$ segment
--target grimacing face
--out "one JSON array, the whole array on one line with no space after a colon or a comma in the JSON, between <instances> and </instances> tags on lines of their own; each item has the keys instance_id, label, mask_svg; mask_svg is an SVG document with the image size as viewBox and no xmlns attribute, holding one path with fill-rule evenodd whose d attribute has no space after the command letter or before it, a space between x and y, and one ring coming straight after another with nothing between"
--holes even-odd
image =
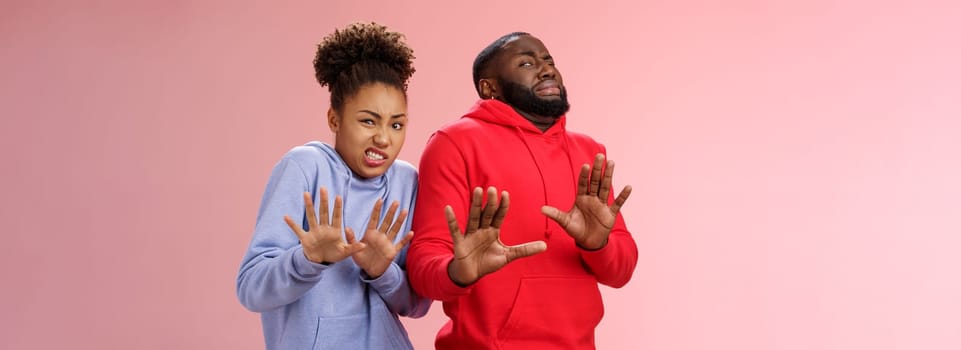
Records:
<instances>
[{"instance_id":1,"label":"grimacing face","mask_svg":"<svg viewBox=\"0 0 961 350\"><path fill-rule=\"evenodd\" d=\"M371 83L363 86L353 95L345 99L341 115L332 109L328 110L328 124L335 137L335 149L351 170L361 178L370 178L383 175L396 159L406 139L407 108L406 99L403 91L396 87L381 83Z\"/></svg>"},{"instance_id":2,"label":"grimacing face","mask_svg":"<svg viewBox=\"0 0 961 350\"><path fill-rule=\"evenodd\" d=\"M492 72L495 77L493 96L534 118L540 117L555 118L559 117L569 110L566 89L563 84L562 76L556 67L553 58L548 50L540 40L530 35L521 35L505 44L502 48L493 62Z\"/></svg>"}]
</instances>

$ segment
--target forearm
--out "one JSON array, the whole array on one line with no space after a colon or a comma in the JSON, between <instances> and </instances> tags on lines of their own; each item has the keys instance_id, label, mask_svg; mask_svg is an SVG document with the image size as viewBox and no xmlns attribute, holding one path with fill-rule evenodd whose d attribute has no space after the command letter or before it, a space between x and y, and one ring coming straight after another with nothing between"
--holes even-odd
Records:
<instances>
[{"instance_id":1,"label":"forearm","mask_svg":"<svg viewBox=\"0 0 961 350\"><path fill-rule=\"evenodd\" d=\"M261 312L277 308L291 303L299 299L321 279L324 271L331 266L310 262L304 255L301 247L297 245L286 250L275 249L262 253L247 260L243 265L237 280L237 293L241 303L250 311Z\"/></svg>"},{"instance_id":2,"label":"forearm","mask_svg":"<svg viewBox=\"0 0 961 350\"><path fill-rule=\"evenodd\" d=\"M414 318L418 318L424 316L429 309L432 300L421 296L413 291L405 271L397 263L392 263L382 275L375 279L370 279L365 275L362 276L362 281L368 284L372 289L378 293L391 311L399 315Z\"/></svg>"},{"instance_id":3,"label":"forearm","mask_svg":"<svg viewBox=\"0 0 961 350\"><path fill-rule=\"evenodd\" d=\"M416 247L412 246L409 261L409 270L411 281L415 291L428 298L443 301L450 301L470 293L471 287L463 287L459 286L452 281L448 272L448 265L453 259L453 252L446 253L437 251L431 252L422 251L421 247Z\"/></svg>"},{"instance_id":4,"label":"forearm","mask_svg":"<svg viewBox=\"0 0 961 350\"><path fill-rule=\"evenodd\" d=\"M603 248L591 251L581 249L581 257L589 269L596 277L599 283L616 288L624 286L631 278L635 269L638 257L637 247L629 232L616 229L610 233L607 244Z\"/></svg>"}]
</instances>

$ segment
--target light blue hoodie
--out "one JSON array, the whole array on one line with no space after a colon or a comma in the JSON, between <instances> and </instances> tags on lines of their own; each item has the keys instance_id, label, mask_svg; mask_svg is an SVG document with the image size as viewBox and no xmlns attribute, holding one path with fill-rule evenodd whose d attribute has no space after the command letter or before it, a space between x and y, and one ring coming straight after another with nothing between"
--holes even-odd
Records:
<instances>
[{"instance_id":1,"label":"light blue hoodie","mask_svg":"<svg viewBox=\"0 0 961 350\"><path fill-rule=\"evenodd\" d=\"M343 224L353 229L359 241L365 232L372 208L377 199L384 199L381 219L385 216L391 202L399 201L401 209L407 208L410 212L398 235L397 240L410 230L417 187L417 173L413 165L397 159L383 176L367 179L357 177L329 144L313 142L292 149L274 167L262 200L252 240L241 266L237 280L237 292L240 302L249 310L261 313L266 349L412 349L411 344L398 316L421 317L428 311L431 301L414 294L408 282L405 269L406 246L383 275L371 281L350 258L328 265L314 263L306 259L297 236L285 223L283 216L287 215L307 228L303 195L305 191L311 193L315 208L319 209L319 187L327 188L329 196L328 210L332 212L334 197L340 195L343 199Z\"/></svg>"}]
</instances>

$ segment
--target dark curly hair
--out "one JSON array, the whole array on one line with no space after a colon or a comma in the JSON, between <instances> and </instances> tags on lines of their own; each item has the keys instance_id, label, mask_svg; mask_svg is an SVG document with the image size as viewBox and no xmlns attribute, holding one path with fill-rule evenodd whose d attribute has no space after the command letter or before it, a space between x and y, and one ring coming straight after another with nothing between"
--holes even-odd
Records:
<instances>
[{"instance_id":1,"label":"dark curly hair","mask_svg":"<svg viewBox=\"0 0 961 350\"><path fill-rule=\"evenodd\" d=\"M407 81L415 71L412 65L413 51L405 43L403 34L388 31L386 26L372 23L354 23L327 36L318 45L313 64L317 81L323 86L329 86L331 107L340 112L347 97L354 95L364 85L378 82L401 89L406 99Z\"/></svg>"}]
</instances>

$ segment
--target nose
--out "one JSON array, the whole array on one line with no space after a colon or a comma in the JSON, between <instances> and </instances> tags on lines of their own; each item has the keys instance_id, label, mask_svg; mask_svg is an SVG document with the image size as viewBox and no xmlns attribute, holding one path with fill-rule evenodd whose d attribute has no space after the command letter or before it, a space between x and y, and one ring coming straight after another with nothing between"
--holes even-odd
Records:
<instances>
[{"instance_id":1,"label":"nose","mask_svg":"<svg viewBox=\"0 0 961 350\"><path fill-rule=\"evenodd\" d=\"M389 139L387 135L387 131L382 129L378 129L373 136L372 140L375 145L379 147L385 147L389 145Z\"/></svg>"},{"instance_id":2,"label":"nose","mask_svg":"<svg viewBox=\"0 0 961 350\"><path fill-rule=\"evenodd\" d=\"M550 78L551 79L555 79L558 73L557 69L552 65L547 62L543 62L540 69L539 76L542 80Z\"/></svg>"}]
</instances>

